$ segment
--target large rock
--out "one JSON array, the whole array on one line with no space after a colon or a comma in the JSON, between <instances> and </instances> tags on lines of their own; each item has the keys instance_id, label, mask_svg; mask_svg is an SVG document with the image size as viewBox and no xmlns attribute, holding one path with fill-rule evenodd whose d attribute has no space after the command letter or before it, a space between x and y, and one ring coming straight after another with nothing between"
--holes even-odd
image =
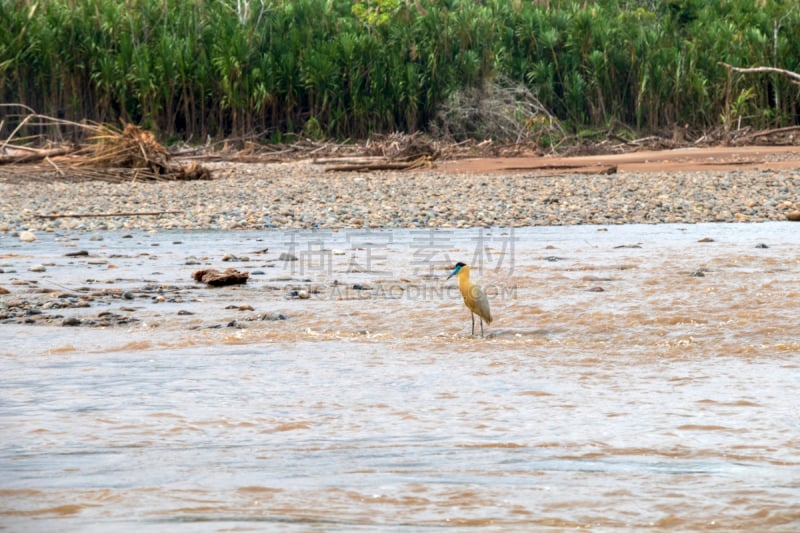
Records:
<instances>
[{"instance_id":1,"label":"large rock","mask_svg":"<svg viewBox=\"0 0 800 533\"><path fill-rule=\"evenodd\" d=\"M224 271L209 269L198 270L193 273L193 280L213 286L221 286L238 284L242 284L246 283L250 273L244 272L244 273L232 268L229 268Z\"/></svg>"}]
</instances>

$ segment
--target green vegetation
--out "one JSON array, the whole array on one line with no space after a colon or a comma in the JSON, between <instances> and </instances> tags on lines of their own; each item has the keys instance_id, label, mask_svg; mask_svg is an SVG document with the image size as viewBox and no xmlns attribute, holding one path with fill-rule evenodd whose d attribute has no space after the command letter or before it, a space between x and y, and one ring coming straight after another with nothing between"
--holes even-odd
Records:
<instances>
[{"instance_id":1,"label":"green vegetation","mask_svg":"<svg viewBox=\"0 0 800 533\"><path fill-rule=\"evenodd\" d=\"M25 104L40 113L75 120L136 122L156 131L163 137L192 139L259 134L267 138L288 133L359 139L380 132L427 130L443 103L459 92L484 89L499 78L521 84L569 131L604 128L616 120L639 131L652 132L686 124L699 130L738 124L762 128L797 124L800 120L800 88L776 74L730 75L720 61L739 67L770 66L800 72L800 9L794 0L567 0L533 1L515 0L122 0L0 0L0 102Z\"/></svg>"}]
</instances>

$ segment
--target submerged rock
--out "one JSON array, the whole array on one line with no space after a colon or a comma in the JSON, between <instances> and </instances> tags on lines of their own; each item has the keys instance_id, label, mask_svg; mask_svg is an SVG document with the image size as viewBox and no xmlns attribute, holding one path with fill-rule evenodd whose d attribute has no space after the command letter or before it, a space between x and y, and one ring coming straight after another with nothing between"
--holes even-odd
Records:
<instances>
[{"instance_id":1,"label":"submerged rock","mask_svg":"<svg viewBox=\"0 0 800 533\"><path fill-rule=\"evenodd\" d=\"M27 231L22 231L19 235L19 240L23 242L33 242L37 240L36 236L33 232L29 231L25 230Z\"/></svg>"}]
</instances>

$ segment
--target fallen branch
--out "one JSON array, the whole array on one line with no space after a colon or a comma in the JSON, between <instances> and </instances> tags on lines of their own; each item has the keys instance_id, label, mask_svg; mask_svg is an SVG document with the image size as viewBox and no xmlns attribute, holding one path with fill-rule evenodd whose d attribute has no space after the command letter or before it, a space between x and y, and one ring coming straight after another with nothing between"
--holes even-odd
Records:
<instances>
[{"instance_id":1,"label":"fallen branch","mask_svg":"<svg viewBox=\"0 0 800 533\"><path fill-rule=\"evenodd\" d=\"M18 147L14 146L13 149L28 152L24 154L0 156L0 165L15 164L25 164L40 161L52 157L66 155L74 151L74 149L69 147L65 147L47 150L38 150L25 147Z\"/></svg>"},{"instance_id":2,"label":"fallen branch","mask_svg":"<svg viewBox=\"0 0 800 533\"><path fill-rule=\"evenodd\" d=\"M790 127L785 127L768 130L759 131L747 134L736 140L740 142L745 142L761 137L789 133L791 132L800 131L800 126L788 126Z\"/></svg>"},{"instance_id":3,"label":"fallen branch","mask_svg":"<svg viewBox=\"0 0 800 533\"><path fill-rule=\"evenodd\" d=\"M504 170L514 171L547 170L564 170L560 173L540 174L536 174L529 176L534 178L549 177L559 177L566 174L587 175L612 175L617 173L618 169L617 165L591 166L552 165L547 166L535 167L517 167L505 168Z\"/></svg>"},{"instance_id":4,"label":"fallen branch","mask_svg":"<svg viewBox=\"0 0 800 533\"><path fill-rule=\"evenodd\" d=\"M327 165L331 164L344 165L358 165L381 164L386 162L386 158L381 156L366 156L364 157L338 157L316 158L312 160L312 164Z\"/></svg>"},{"instance_id":5,"label":"fallen branch","mask_svg":"<svg viewBox=\"0 0 800 533\"><path fill-rule=\"evenodd\" d=\"M428 156L422 156L414 160L402 162L391 162L387 161L377 162L370 162L358 164L340 165L329 167L324 170L328 171L353 171L360 172L390 170L408 170L432 165L432 159Z\"/></svg>"},{"instance_id":6,"label":"fallen branch","mask_svg":"<svg viewBox=\"0 0 800 533\"><path fill-rule=\"evenodd\" d=\"M717 63L734 72L745 73L775 73L790 77L800 83L800 73L772 67L760 67L742 68L733 66L723 62L719 62Z\"/></svg>"},{"instance_id":7,"label":"fallen branch","mask_svg":"<svg viewBox=\"0 0 800 533\"><path fill-rule=\"evenodd\" d=\"M65 174L48 156L47 158L46 156L45 161L49 164L64 178Z\"/></svg>"},{"instance_id":8,"label":"fallen branch","mask_svg":"<svg viewBox=\"0 0 800 533\"><path fill-rule=\"evenodd\" d=\"M36 216L40 218L52 219L63 218L101 217L139 216L158 216L168 214L178 214L185 213L182 211L158 211L156 212L125 212L103 213L72 213L50 214L37 214Z\"/></svg>"}]
</instances>

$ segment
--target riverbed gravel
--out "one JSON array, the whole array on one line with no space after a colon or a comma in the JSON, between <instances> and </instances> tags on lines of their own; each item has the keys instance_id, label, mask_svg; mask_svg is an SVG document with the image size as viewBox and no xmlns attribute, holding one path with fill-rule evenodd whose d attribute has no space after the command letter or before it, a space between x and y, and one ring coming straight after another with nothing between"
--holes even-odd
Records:
<instances>
[{"instance_id":1,"label":"riverbed gravel","mask_svg":"<svg viewBox=\"0 0 800 533\"><path fill-rule=\"evenodd\" d=\"M211 163L214 179L207 181L169 182L124 182L45 180L0 183L0 232L24 232L124 230L223 230L313 228L442 228L592 224L736 222L783 220L800 208L800 172L792 170L754 171L702 171L671 173L622 173L610 175L540 175L536 173L444 173L436 169L396 172L331 172L309 161L275 164Z\"/></svg>"}]
</instances>

